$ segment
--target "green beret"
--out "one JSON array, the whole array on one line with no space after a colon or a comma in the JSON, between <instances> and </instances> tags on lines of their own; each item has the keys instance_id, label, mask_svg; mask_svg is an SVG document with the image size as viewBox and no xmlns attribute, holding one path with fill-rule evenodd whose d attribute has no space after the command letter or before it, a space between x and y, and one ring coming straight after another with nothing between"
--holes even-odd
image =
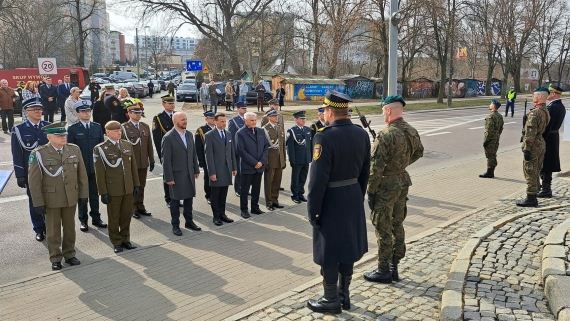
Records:
<instances>
[{"instance_id":1,"label":"green beret","mask_svg":"<svg viewBox=\"0 0 570 321\"><path fill-rule=\"evenodd\" d=\"M545 92L549 94L550 92L550 90L546 87L538 87L533 91L536 92Z\"/></svg>"},{"instance_id":2,"label":"green beret","mask_svg":"<svg viewBox=\"0 0 570 321\"><path fill-rule=\"evenodd\" d=\"M501 105L501 104L498 100L494 99L490 101L492 102L491 103L498 109Z\"/></svg>"},{"instance_id":3,"label":"green beret","mask_svg":"<svg viewBox=\"0 0 570 321\"><path fill-rule=\"evenodd\" d=\"M406 104L406 103L402 97L398 95L392 95L390 96L384 97L382 100L382 106L395 102L400 102L404 107Z\"/></svg>"}]
</instances>

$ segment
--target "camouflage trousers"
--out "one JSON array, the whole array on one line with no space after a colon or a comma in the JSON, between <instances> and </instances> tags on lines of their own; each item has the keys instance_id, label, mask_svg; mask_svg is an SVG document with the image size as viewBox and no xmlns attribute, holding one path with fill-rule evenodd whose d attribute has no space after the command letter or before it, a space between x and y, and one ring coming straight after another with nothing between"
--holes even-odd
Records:
<instances>
[{"instance_id":1,"label":"camouflage trousers","mask_svg":"<svg viewBox=\"0 0 570 321\"><path fill-rule=\"evenodd\" d=\"M531 152L531 160L529 161L523 160L523 170L525 179L527 183L527 194L531 195L535 195L539 192L540 188L540 172L543 165L543 161L545 153L545 146L543 142L538 148L534 148Z\"/></svg>"},{"instance_id":2,"label":"camouflage trousers","mask_svg":"<svg viewBox=\"0 0 570 321\"><path fill-rule=\"evenodd\" d=\"M485 153L485 157L487 158L487 168L492 168L494 169L497 165L497 158L496 158L499 145L499 141L497 140L490 140L488 144L484 149Z\"/></svg>"},{"instance_id":3,"label":"camouflage trousers","mask_svg":"<svg viewBox=\"0 0 570 321\"><path fill-rule=\"evenodd\" d=\"M375 196L373 209L371 212L371 221L375 228L375 233L377 238L378 250L378 266L385 266L392 261L393 257L400 259L404 257L406 252L405 239L405 233L403 223L407 213L406 200L407 202L408 187L395 190L380 189Z\"/></svg>"}]
</instances>

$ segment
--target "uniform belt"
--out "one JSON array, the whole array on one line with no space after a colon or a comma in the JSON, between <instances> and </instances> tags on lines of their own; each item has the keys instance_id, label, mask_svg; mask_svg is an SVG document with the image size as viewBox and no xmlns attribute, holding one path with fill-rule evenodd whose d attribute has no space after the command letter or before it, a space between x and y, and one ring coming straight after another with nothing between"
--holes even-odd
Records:
<instances>
[{"instance_id":1,"label":"uniform belt","mask_svg":"<svg viewBox=\"0 0 570 321\"><path fill-rule=\"evenodd\" d=\"M340 181L330 182L328 183L327 187L330 188L334 188L352 185L358 183L358 178L351 178L353 179L348 179Z\"/></svg>"},{"instance_id":2,"label":"uniform belt","mask_svg":"<svg viewBox=\"0 0 570 321\"><path fill-rule=\"evenodd\" d=\"M559 130L551 130L550 133L559 133Z\"/></svg>"},{"instance_id":3,"label":"uniform belt","mask_svg":"<svg viewBox=\"0 0 570 321\"><path fill-rule=\"evenodd\" d=\"M383 172L383 176L391 176L403 173L406 171L405 168L403 168L398 170L392 171L387 171Z\"/></svg>"}]
</instances>

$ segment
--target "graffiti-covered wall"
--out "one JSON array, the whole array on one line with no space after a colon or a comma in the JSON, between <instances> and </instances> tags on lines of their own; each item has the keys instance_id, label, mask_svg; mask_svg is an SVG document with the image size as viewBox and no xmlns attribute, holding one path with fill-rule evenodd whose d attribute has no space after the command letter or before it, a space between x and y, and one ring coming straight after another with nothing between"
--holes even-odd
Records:
<instances>
[{"instance_id":1,"label":"graffiti-covered wall","mask_svg":"<svg viewBox=\"0 0 570 321\"><path fill-rule=\"evenodd\" d=\"M434 82L425 78L421 78L413 81L410 81L409 86L409 98L426 98L433 97L434 86Z\"/></svg>"},{"instance_id":2,"label":"graffiti-covered wall","mask_svg":"<svg viewBox=\"0 0 570 321\"><path fill-rule=\"evenodd\" d=\"M380 98L383 97L383 85L381 82L377 82L379 83L376 83L376 98ZM397 95L402 95L403 88L401 83L398 82L397 85Z\"/></svg>"},{"instance_id":3,"label":"graffiti-covered wall","mask_svg":"<svg viewBox=\"0 0 570 321\"><path fill-rule=\"evenodd\" d=\"M356 79L352 80L345 80L346 86L346 93L353 99L373 99L373 91L374 83L369 80L359 80Z\"/></svg>"},{"instance_id":4,"label":"graffiti-covered wall","mask_svg":"<svg viewBox=\"0 0 570 321\"><path fill-rule=\"evenodd\" d=\"M478 90L478 81L474 79L463 79L464 83L465 81L465 86L464 97L475 97L479 95Z\"/></svg>"},{"instance_id":5,"label":"graffiti-covered wall","mask_svg":"<svg viewBox=\"0 0 570 321\"><path fill-rule=\"evenodd\" d=\"M500 82L496 81L492 81L491 86L491 94L494 95L500 95L501 90L500 86ZM477 81L478 89L478 94L481 95L485 95L486 87L486 81Z\"/></svg>"},{"instance_id":6,"label":"graffiti-covered wall","mask_svg":"<svg viewBox=\"0 0 570 321\"><path fill-rule=\"evenodd\" d=\"M325 97L327 90L335 90L344 94L345 90L345 85L337 85L315 84L295 84L294 91L294 100L301 101L323 101Z\"/></svg>"},{"instance_id":7,"label":"graffiti-covered wall","mask_svg":"<svg viewBox=\"0 0 570 321\"><path fill-rule=\"evenodd\" d=\"M460 80L453 79L451 82L452 96L454 98L461 98L465 97L466 84L464 81ZM444 97L448 97L447 96L449 92L449 81L446 81L445 85L444 86Z\"/></svg>"}]
</instances>

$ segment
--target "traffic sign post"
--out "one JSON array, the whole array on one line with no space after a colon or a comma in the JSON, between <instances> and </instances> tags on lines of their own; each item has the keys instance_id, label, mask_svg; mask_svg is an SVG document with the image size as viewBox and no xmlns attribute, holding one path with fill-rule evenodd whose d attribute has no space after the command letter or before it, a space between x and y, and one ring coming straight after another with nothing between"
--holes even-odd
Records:
<instances>
[{"instance_id":1,"label":"traffic sign post","mask_svg":"<svg viewBox=\"0 0 570 321\"><path fill-rule=\"evenodd\" d=\"M200 60L187 60L186 63L186 71L191 72L202 71L202 61Z\"/></svg>"},{"instance_id":2,"label":"traffic sign post","mask_svg":"<svg viewBox=\"0 0 570 321\"><path fill-rule=\"evenodd\" d=\"M57 71L56 58L38 58L38 66L39 74L44 75L56 75Z\"/></svg>"}]
</instances>

